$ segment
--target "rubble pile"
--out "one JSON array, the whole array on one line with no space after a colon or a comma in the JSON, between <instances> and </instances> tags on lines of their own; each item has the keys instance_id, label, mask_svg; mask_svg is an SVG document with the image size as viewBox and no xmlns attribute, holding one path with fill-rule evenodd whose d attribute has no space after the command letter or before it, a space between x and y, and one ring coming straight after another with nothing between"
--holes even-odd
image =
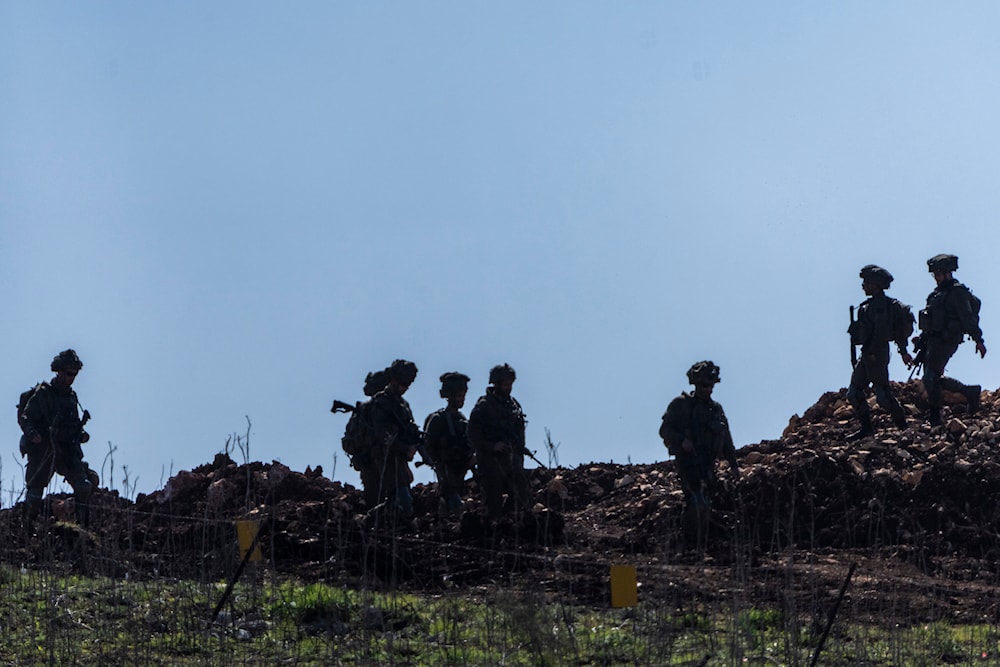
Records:
<instances>
[{"instance_id":1,"label":"rubble pile","mask_svg":"<svg viewBox=\"0 0 1000 667\"><path fill-rule=\"evenodd\" d=\"M238 464L223 453L210 463L175 475L159 491L129 501L108 490L97 493L95 519L82 540L60 539L59 529L40 534L21 528L19 507L0 511L0 528L9 538L0 550L4 562L64 561L72 567L104 573L218 579L232 574L239 562L234 520L258 520L261 527L259 540L271 568L280 573L327 580L400 583L421 587L491 584L529 571L536 580L579 575L581 582L609 561L650 558L682 562L686 549L680 528L683 502L672 461L642 465L591 463L572 468L531 470L536 506L523 516L489 523L480 510L473 481L464 515L452 518L439 513L435 484L414 487L416 517L400 523L384 512L367 512L359 489L328 479L320 468L297 472L277 462ZM722 563L738 552L754 560L788 550L869 550L911 563L929 575L946 566L950 577L973 577L1000 567L1000 540L998 536L1000 465L996 460L1000 442L1000 394L984 391L980 413L970 418L962 396L946 395L945 425L931 429L922 418L927 406L919 381L892 385L911 420L902 431L873 403L876 436L849 443L845 436L858 426L843 389L825 394L801 416L793 416L780 438L746 446L738 451L742 477L736 482L720 474L710 555ZM55 497L49 524L67 515L70 497Z\"/></svg>"}]
</instances>

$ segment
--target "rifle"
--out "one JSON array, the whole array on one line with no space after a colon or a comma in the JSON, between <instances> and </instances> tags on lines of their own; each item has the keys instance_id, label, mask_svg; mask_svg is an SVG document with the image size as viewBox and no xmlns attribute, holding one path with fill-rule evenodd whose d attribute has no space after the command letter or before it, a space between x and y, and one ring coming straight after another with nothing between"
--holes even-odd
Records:
<instances>
[{"instance_id":1,"label":"rifle","mask_svg":"<svg viewBox=\"0 0 1000 667\"><path fill-rule=\"evenodd\" d=\"M527 446L522 445L521 449L523 454L527 456L543 469L549 468L537 458L533 452L526 447Z\"/></svg>"},{"instance_id":2,"label":"rifle","mask_svg":"<svg viewBox=\"0 0 1000 667\"><path fill-rule=\"evenodd\" d=\"M923 335L915 337L913 340L915 353L913 360L909 380L912 380L917 370L923 366L926 355L926 345L923 338Z\"/></svg>"},{"instance_id":3,"label":"rifle","mask_svg":"<svg viewBox=\"0 0 1000 667\"><path fill-rule=\"evenodd\" d=\"M849 306L850 322L850 326L848 330L850 338L850 343L851 365L853 369L857 364L857 353L856 346L854 342L854 330L857 323L855 319L855 309L853 305Z\"/></svg>"},{"instance_id":4,"label":"rifle","mask_svg":"<svg viewBox=\"0 0 1000 667\"><path fill-rule=\"evenodd\" d=\"M436 471L436 463L431 456L427 448L425 439L422 436L420 443L417 447L417 452L421 455L421 460L414 463L415 467L420 467L427 465Z\"/></svg>"},{"instance_id":5,"label":"rifle","mask_svg":"<svg viewBox=\"0 0 1000 667\"><path fill-rule=\"evenodd\" d=\"M89 411L84 409L82 416L79 423L79 427L68 446L72 449L81 447L84 430L85 426L91 418ZM52 422L49 428L49 438L52 446L57 448L60 446L59 433L59 424L60 420L57 416Z\"/></svg>"},{"instance_id":6,"label":"rifle","mask_svg":"<svg viewBox=\"0 0 1000 667\"><path fill-rule=\"evenodd\" d=\"M347 403L339 400L334 400L331 409L331 413L349 413L353 412L356 408L356 406Z\"/></svg>"}]
</instances>

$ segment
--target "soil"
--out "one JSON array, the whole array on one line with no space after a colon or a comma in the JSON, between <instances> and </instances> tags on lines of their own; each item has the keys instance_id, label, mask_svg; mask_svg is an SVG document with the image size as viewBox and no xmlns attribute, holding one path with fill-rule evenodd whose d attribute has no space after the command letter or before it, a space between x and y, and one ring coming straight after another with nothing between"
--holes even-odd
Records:
<instances>
[{"instance_id":1,"label":"soil","mask_svg":"<svg viewBox=\"0 0 1000 667\"><path fill-rule=\"evenodd\" d=\"M892 385L910 417L908 428L900 431L880 409L874 408L876 435L852 443L845 436L857 427L843 389L825 394L801 416L793 415L781 438L743 447L738 453L742 475L734 481L720 469L711 538L704 554L692 548L682 529L683 500L672 461L643 465L589 463L575 468L531 469L535 506L523 515L490 522L482 513L474 480L469 482L466 509L459 517L441 515L435 484L414 486L415 519L398 523L388 512L366 509L360 490L328 479L320 468L293 471L279 463L237 463L224 454L193 470L179 472L158 491L127 500L114 491L98 490L87 529L74 526L72 497L51 495L47 518L24 527L20 506L0 511L0 528L6 536L0 554L5 563L132 578L170 577L221 580L232 577L240 563L235 520L258 520L266 569L279 575L340 584L436 592L463 589L477 595L506 587L552 594L588 604L608 604L610 565L635 565L643 596L655 596L677 608L736 597L752 604L772 603L799 610L829 609L854 564L846 605L874 622L919 622L941 619L996 623L1000 607L997 584L1000 577L1000 465L998 461L1000 392L984 391L980 413L970 417L963 396L946 395L945 424L931 429L923 419L927 406L919 381Z\"/></svg>"}]
</instances>

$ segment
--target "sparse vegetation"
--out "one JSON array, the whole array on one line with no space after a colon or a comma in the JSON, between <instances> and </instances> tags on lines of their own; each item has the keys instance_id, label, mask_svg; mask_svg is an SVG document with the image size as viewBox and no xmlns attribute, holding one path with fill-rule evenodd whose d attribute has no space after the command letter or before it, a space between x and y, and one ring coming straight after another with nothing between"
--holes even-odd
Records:
<instances>
[{"instance_id":1,"label":"sparse vegetation","mask_svg":"<svg viewBox=\"0 0 1000 667\"><path fill-rule=\"evenodd\" d=\"M1000 471L993 461L998 436L991 420L1000 410L990 394L979 422L962 422L960 407L944 431L916 425L897 437L847 446L840 436L846 427L842 396L832 391L792 424L782 438L741 449L743 476L738 484L727 481L719 495L707 558L685 546L680 528L681 504L671 463L638 465L597 464L531 471L537 505L522 516L489 523L478 510L474 490L463 518L438 516L436 488L417 485L415 521L402 523L380 514L365 516L360 493L312 468L302 472L249 460L249 435L233 436L212 463L171 476L161 491L136 496L126 469L122 489L95 494L94 522L87 531L61 520L73 516L72 499L63 492L52 495L43 525L23 526L18 505L0 513L0 665L273 665L809 665L820 649L818 665L884 666L1000 663L1000 595L1000 539L993 527L1000 510L994 494ZM636 566L640 587L638 607L609 608L609 565ZM223 599L241 565L234 522L246 518L259 524L264 563L249 566ZM547 433L550 462L558 446ZM842 583L851 583L838 611ZM228 453L241 452L244 464L233 462ZM917 400L910 385L900 395ZM16 484L3 494L17 499Z\"/></svg>"},{"instance_id":2,"label":"sparse vegetation","mask_svg":"<svg viewBox=\"0 0 1000 667\"><path fill-rule=\"evenodd\" d=\"M213 622L212 608L225 583L200 583L166 580L138 582L60 575L5 566L0 568L4 595L0 599L0 663L16 665L76 664L211 665L619 665L807 665L815 643L806 622L790 622L778 608L752 606L732 616L725 600L695 611L680 612L651 599L632 609L611 609L569 604L530 593L502 591L479 597L469 592L446 595L383 593L273 579L259 571L251 582L237 585L231 605ZM1000 627L937 622L889 629L855 622L843 624L824 650L822 665L898 665L997 664Z\"/></svg>"}]
</instances>

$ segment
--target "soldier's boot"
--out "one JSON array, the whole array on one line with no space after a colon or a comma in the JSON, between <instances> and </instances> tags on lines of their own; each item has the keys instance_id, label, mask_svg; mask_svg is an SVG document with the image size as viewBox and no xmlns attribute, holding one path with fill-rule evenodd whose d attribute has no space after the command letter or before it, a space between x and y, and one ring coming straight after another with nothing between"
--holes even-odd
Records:
<instances>
[{"instance_id":1,"label":"soldier's boot","mask_svg":"<svg viewBox=\"0 0 1000 667\"><path fill-rule=\"evenodd\" d=\"M849 441L856 441L875 434L870 415L861 416L860 423L861 421L860 429L847 435L846 439Z\"/></svg>"},{"instance_id":2,"label":"soldier's boot","mask_svg":"<svg viewBox=\"0 0 1000 667\"><path fill-rule=\"evenodd\" d=\"M982 387L979 385L968 386L963 392L968 402L967 410L967 414L971 416L976 415L980 407L981 401L981 395Z\"/></svg>"},{"instance_id":3,"label":"soldier's boot","mask_svg":"<svg viewBox=\"0 0 1000 667\"><path fill-rule=\"evenodd\" d=\"M76 519L78 525L84 528L89 527L91 515L90 511L91 507L90 503L93 493L94 487L89 479L84 479L77 482L74 488L74 500Z\"/></svg>"},{"instance_id":4,"label":"soldier's boot","mask_svg":"<svg viewBox=\"0 0 1000 667\"><path fill-rule=\"evenodd\" d=\"M410 490L408 486L399 486L395 491L393 495L393 502L392 506L394 511L398 517L405 520L412 517L414 510L413 499Z\"/></svg>"},{"instance_id":5,"label":"soldier's boot","mask_svg":"<svg viewBox=\"0 0 1000 667\"><path fill-rule=\"evenodd\" d=\"M892 420L894 425L901 430L905 430L907 427L907 421L905 413L903 410L899 410L899 411L892 414Z\"/></svg>"},{"instance_id":6,"label":"soldier's boot","mask_svg":"<svg viewBox=\"0 0 1000 667\"><path fill-rule=\"evenodd\" d=\"M941 416L940 407L931 407L928 418L928 422L930 426L934 427L942 425L942 420Z\"/></svg>"},{"instance_id":7,"label":"soldier's boot","mask_svg":"<svg viewBox=\"0 0 1000 667\"><path fill-rule=\"evenodd\" d=\"M453 492L444 497L441 502L442 508L442 514L455 516L460 515L464 507L464 503L459 494Z\"/></svg>"},{"instance_id":8,"label":"soldier's boot","mask_svg":"<svg viewBox=\"0 0 1000 667\"><path fill-rule=\"evenodd\" d=\"M43 505L43 499L42 490L27 489L25 500L23 507L23 519L25 527L31 527L37 519L41 512Z\"/></svg>"}]
</instances>

